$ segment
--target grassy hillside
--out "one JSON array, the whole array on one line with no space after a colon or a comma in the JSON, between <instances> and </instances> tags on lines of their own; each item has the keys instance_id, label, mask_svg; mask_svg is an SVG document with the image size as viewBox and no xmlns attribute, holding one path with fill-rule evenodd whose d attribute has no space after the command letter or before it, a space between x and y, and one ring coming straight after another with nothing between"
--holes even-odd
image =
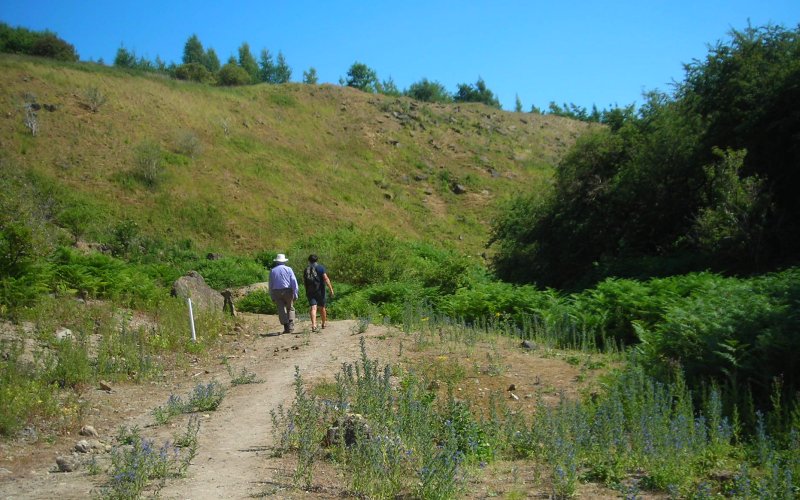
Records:
<instances>
[{"instance_id":1,"label":"grassy hillside","mask_svg":"<svg viewBox=\"0 0 800 500\"><path fill-rule=\"evenodd\" d=\"M505 112L475 104L435 105L329 85L262 85L234 88L219 88L121 71L91 64L69 64L0 54L0 144L2 168L34 172L67 188L58 202L89 207L92 216L85 238L98 239L121 220L132 219L147 234L174 241L190 238L201 247L241 253L268 248L283 248L297 238L328 228L382 226L400 237L449 242L468 253L481 253L489 223L501 201L514 191L548 182L555 163L587 125L559 117ZM135 174L145 145L157 151L161 174L151 187ZM36 136L26 124L26 104L38 103ZM466 193L454 194L453 183L464 185Z\"/></svg>"}]
</instances>

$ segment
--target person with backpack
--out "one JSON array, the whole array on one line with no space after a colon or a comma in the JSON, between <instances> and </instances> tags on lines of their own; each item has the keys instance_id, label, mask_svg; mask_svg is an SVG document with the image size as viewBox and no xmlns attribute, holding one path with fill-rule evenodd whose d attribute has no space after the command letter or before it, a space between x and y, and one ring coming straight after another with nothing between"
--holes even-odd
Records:
<instances>
[{"instance_id":1,"label":"person with backpack","mask_svg":"<svg viewBox=\"0 0 800 500\"><path fill-rule=\"evenodd\" d=\"M318 258L316 254L311 254L308 259L309 264L304 271L304 284L307 298L310 305L310 310L311 328L312 332L317 332L317 310L319 307L321 314L321 328L325 328L327 323L326 294L326 285L332 298L335 294L330 280L327 274L325 267L318 263Z\"/></svg>"},{"instance_id":2,"label":"person with backpack","mask_svg":"<svg viewBox=\"0 0 800 500\"><path fill-rule=\"evenodd\" d=\"M288 260L284 254L278 254L274 260L274 265L270 272L269 281L269 290L271 298L276 305L280 322L284 327L284 333L292 333L294 329L295 312L294 303L298 296L298 284L294 272L286 263Z\"/></svg>"}]
</instances>

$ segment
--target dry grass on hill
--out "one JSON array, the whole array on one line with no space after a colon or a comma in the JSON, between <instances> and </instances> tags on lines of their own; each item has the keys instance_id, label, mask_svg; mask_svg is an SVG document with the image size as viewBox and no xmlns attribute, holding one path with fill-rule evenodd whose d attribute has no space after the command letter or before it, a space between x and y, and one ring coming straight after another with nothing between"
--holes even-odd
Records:
<instances>
[{"instance_id":1,"label":"dry grass on hill","mask_svg":"<svg viewBox=\"0 0 800 500\"><path fill-rule=\"evenodd\" d=\"M428 104L330 85L262 85L234 88L218 88L87 64L61 64L33 58L0 55L0 146L6 167L37 172L70 189L76 203L87 204L102 216L98 226L128 217L162 239L191 238L201 245L243 252L290 243L298 234L312 232L323 226L381 226L402 237L447 241L472 253L479 253L487 238L488 225L500 201L521 190L536 190L551 177L553 166L588 125L558 117L506 112L475 104ZM161 175L150 188L133 177L139 147L146 143L162 148ZM34 102L45 107L37 111L38 131L35 137L25 125L25 104ZM467 193L458 195L450 190L454 182L464 186Z\"/></svg>"}]
</instances>

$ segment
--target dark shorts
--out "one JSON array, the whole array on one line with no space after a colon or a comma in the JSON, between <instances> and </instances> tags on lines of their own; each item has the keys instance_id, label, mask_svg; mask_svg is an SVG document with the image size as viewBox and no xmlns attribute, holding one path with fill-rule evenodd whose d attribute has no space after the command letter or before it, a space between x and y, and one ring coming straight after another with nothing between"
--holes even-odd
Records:
<instances>
[{"instance_id":1,"label":"dark shorts","mask_svg":"<svg viewBox=\"0 0 800 500\"><path fill-rule=\"evenodd\" d=\"M307 298L310 306L316 305L322 307L326 307L326 295L324 290L311 294L307 294Z\"/></svg>"}]
</instances>

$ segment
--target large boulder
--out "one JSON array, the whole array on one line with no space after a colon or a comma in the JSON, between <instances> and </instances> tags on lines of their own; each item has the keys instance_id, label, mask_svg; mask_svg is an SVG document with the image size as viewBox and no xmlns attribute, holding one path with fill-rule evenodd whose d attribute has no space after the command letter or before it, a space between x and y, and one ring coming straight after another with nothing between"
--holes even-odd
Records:
<instances>
[{"instance_id":1,"label":"large boulder","mask_svg":"<svg viewBox=\"0 0 800 500\"><path fill-rule=\"evenodd\" d=\"M191 298L192 302L193 308L219 311L223 311L224 299L222 294L208 286L201 275L195 271L189 271L186 275L181 277L174 282L172 289L172 295L183 299Z\"/></svg>"},{"instance_id":2,"label":"large boulder","mask_svg":"<svg viewBox=\"0 0 800 500\"><path fill-rule=\"evenodd\" d=\"M238 300L250 294L250 293L262 291L263 292L269 292L269 282L260 282L249 285L241 287L229 289L232 295L232 300Z\"/></svg>"}]
</instances>

